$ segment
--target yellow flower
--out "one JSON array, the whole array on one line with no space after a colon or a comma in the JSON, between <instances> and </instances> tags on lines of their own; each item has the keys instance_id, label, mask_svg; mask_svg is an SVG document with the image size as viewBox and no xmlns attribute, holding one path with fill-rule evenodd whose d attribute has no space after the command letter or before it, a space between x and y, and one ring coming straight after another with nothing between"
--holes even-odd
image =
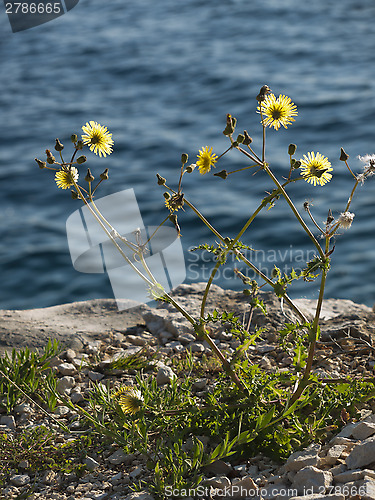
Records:
<instances>
[{"instance_id":1,"label":"yellow flower","mask_svg":"<svg viewBox=\"0 0 375 500\"><path fill-rule=\"evenodd\" d=\"M274 127L277 131L281 125L285 128L294 121L294 116L297 116L297 107L288 96L282 95L280 94L277 99L273 93L266 95L265 99L258 107L258 112L262 111L264 126Z\"/></svg>"},{"instance_id":2,"label":"yellow flower","mask_svg":"<svg viewBox=\"0 0 375 500\"><path fill-rule=\"evenodd\" d=\"M176 194L169 198L165 200L165 204L166 206L170 211L171 212L176 211L182 208L184 203L184 197L183 193L180 194L176 193Z\"/></svg>"},{"instance_id":3,"label":"yellow flower","mask_svg":"<svg viewBox=\"0 0 375 500\"><path fill-rule=\"evenodd\" d=\"M214 165L217 161L218 156L212 153L212 147L210 148L207 146L202 148L197 156L198 160L197 160L196 164L199 168L199 171L201 175L203 175L207 173L211 170L211 166L215 166Z\"/></svg>"},{"instance_id":4,"label":"yellow flower","mask_svg":"<svg viewBox=\"0 0 375 500\"><path fill-rule=\"evenodd\" d=\"M103 155L104 157L112 153L112 147L114 143L112 139L112 134L108 132L106 127L101 126L98 122L91 121L81 128L86 135L82 135L82 140L84 144L89 146L90 150L101 157Z\"/></svg>"},{"instance_id":5,"label":"yellow flower","mask_svg":"<svg viewBox=\"0 0 375 500\"><path fill-rule=\"evenodd\" d=\"M333 170L330 163L327 158L322 155L318 152L316 154L313 152L309 152L304 158L300 160L301 164L301 174L307 182L309 182L314 185L318 184L322 186L331 180L332 176L329 172Z\"/></svg>"},{"instance_id":6,"label":"yellow flower","mask_svg":"<svg viewBox=\"0 0 375 500\"><path fill-rule=\"evenodd\" d=\"M123 386L120 390L116 392L114 396L118 398L120 407L125 414L134 414L138 412L141 408L143 404L144 400L141 391L131 386Z\"/></svg>"},{"instance_id":7,"label":"yellow flower","mask_svg":"<svg viewBox=\"0 0 375 500\"><path fill-rule=\"evenodd\" d=\"M55 175L55 181L58 187L63 189L67 189L72 186L73 186L75 181L77 181L79 176L78 171L75 167L62 167L62 169L58 171Z\"/></svg>"}]
</instances>

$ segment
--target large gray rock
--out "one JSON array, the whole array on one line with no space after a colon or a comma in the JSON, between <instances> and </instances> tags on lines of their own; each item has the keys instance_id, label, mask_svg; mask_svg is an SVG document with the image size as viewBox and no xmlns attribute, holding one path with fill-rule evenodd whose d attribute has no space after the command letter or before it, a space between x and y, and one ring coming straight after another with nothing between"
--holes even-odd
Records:
<instances>
[{"instance_id":1,"label":"large gray rock","mask_svg":"<svg viewBox=\"0 0 375 500\"><path fill-rule=\"evenodd\" d=\"M307 466L296 473L292 484L292 488L296 488L299 494L305 494L308 492L314 493L318 493L322 494L331 484L333 479L332 474L328 471L323 471L315 467L311 466Z\"/></svg>"},{"instance_id":2,"label":"large gray rock","mask_svg":"<svg viewBox=\"0 0 375 500\"><path fill-rule=\"evenodd\" d=\"M285 465L285 471L297 471L302 469L307 466L317 466L319 458L318 455L321 449L321 445L312 443L309 447L302 451L295 452L290 455Z\"/></svg>"},{"instance_id":3,"label":"large gray rock","mask_svg":"<svg viewBox=\"0 0 375 500\"><path fill-rule=\"evenodd\" d=\"M375 437L371 437L361 442L354 447L346 459L346 464L349 469L357 469L370 464L375 461Z\"/></svg>"},{"instance_id":4,"label":"large gray rock","mask_svg":"<svg viewBox=\"0 0 375 500\"><path fill-rule=\"evenodd\" d=\"M140 305L133 301L126 301L131 308L119 311L115 299L98 299L81 302L77 302L39 309L23 310L0 310L0 355L11 351L13 347L19 349L28 347L33 350L43 349L49 339L57 339L67 348L71 348L80 351L85 343L91 341L99 335L115 330L123 332L128 328L145 323L141 315L151 308L145 305Z\"/></svg>"}]
</instances>

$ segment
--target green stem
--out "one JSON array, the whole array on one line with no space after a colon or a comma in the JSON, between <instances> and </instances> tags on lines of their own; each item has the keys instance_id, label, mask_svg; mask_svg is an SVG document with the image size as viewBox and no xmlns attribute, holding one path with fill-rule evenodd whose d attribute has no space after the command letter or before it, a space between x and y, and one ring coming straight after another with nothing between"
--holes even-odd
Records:
<instances>
[{"instance_id":1,"label":"green stem","mask_svg":"<svg viewBox=\"0 0 375 500\"><path fill-rule=\"evenodd\" d=\"M234 253L247 265L261 278L269 285L274 289L275 285L271 279L270 279L263 273L250 261L238 250L234 250ZM302 312L292 301L287 294L284 294L283 297L284 300L299 317L303 323L307 323L308 321L304 314Z\"/></svg>"},{"instance_id":2,"label":"green stem","mask_svg":"<svg viewBox=\"0 0 375 500\"><path fill-rule=\"evenodd\" d=\"M304 373L295 391L292 396L290 403L291 404L298 400L301 395L308 384L309 377L311 372L314 359L315 350L317 341L317 334L319 325L319 321L323 302L325 286L328 270L326 266L322 271L321 281L319 295L317 305L313 322L309 335L310 339L308 354ZM328 253L329 245L329 238L327 235L326 240L326 253Z\"/></svg>"},{"instance_id":3,"label":"green stem","mask_svg":"<svg viewBox=\"0 0 375 500\"><path fill-rule=\"evenodd\" d=\"M234 253L256 273L260 277L268 284L274 289L275 285L272 281L244 256L240 251L235 249ZM185 202L197 215L216 236L225 244L225 239L205 218L194 205L192 205L189 201L185 199ZM304 323L308 321L304 315L299 309L285 293L284 299L288 304ZM244 227L250 225L251 221L249 223L250 218L247 222ZM239 237L243 234L242 229Z\"/></svg>"},{"instance_id":4,"label":"green stem","mask_svg":"<svg viewBox=\"0 0 375 500\"><path fill-rule=\"evenodd\" d=\"M133 263L125 254L122 249L115 240L115 239L111 233L104 224L100 217L92 207L87 201L83 195L78 185L74 180L74 185L77 192L80 198L85 204L104 231L109 239L114 245L124 259L142 279L149 285L153 285L153 283L144 276L141 271L138 270Z\"/></svg>"},{"instance_id":5,"label":"green stem","mask_svg":"<svg viewBox=\"0 0 375 500\"><path fill-rule=\"evenodd\" d=\"M284 197L297 219L307 234L314 244L318 251L322 259L325 259L325 255L319 243L315 237L306 224L283 187L270 169L268 165L264 164L264 169L275 183Z\"/></svg>"}]
</instances>

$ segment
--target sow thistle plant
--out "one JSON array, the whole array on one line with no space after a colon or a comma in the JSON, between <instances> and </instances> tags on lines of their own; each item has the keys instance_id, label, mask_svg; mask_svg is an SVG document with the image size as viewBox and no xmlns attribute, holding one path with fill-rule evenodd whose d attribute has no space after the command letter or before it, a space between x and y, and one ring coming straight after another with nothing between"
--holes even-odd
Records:
<instances>
[{"instance_id":1,"label":"sow thistle plant","mask_svg":"<svg viewBox=\"0 0 375 500\"><path fill-rule=\"evenodd\" d=\"M287 191L289 185L296 182L308 182L318 189L325 188L332 178L333 167L328 158L318 151L312 151L296 156L297 146L290 143L287 153L287 166L281 179L277 178L266 158L266 129L277 130L291 126L298 115L297 107L288 96L281 94L277 97L265 84L256 97L256 112L260 117L262 144L260 151L255 151L252 145L253 141L246 129L236 134L237 120L231 114L227 115L223 133L230 143L223 153L215 154L211 146L201 146L194 163L189 163L187 153L182 153L179 175L175 189L157 172L157 184L164 189L164 210L168 211L158 228L169 222L181 233L178 217L181 210L191 210L216 238L216 245L203 244L196 247L213 253L216 261L205 288L198 317L194 317L170 294L157 281L148 268L145 258L145 244L136 233L133 241L121 236L96 207L95 198L98 188L110 175L107 167L96 180L90 169L82 171L87 160L81 151L86 147L96 155L105 157L112 153L114 142L107 128L92 120L83 126L81 138L76 134L72 134L73 153L69 161L63 159L64 146L56 139L55 149L57 158L47 149L45 160L35 159L40 168L54 171L57 188L66 190L71 188L72 197L85 204L119 252L144 281L151 298L169 303L189 321L197 339L207 343L230 382L221 390L223 380L219 381L215 392L207 397L207 406L197 406L193 397L184 403L175 380L171 391L182 406L182 410L173 409L174 429L169 432L170 440L178 430L180 436L197 426L203 425L199 418L209 415L210 421L205 421L204 427L208 433L221 435L231 428L231 433L209 458L203 459L200 447L196 442L195 454L202 458L201 464L230 455L237 444L257 441L260 435L267 436L282 422L289 417L295 419L298 412L323 396L322 384L312 372L315 350L319 335L319 322L327 277L334 248L333 241L342 229L349 229L355 217L350 208L357 187L375 173L375 155L366 155L359 158L364 165L362 172L355 174L348 164L349 157L341 147L339 160L345 164L355 182L347 202L338 216L334 216L331 208L323 224L316 222L309 202L305 202L302 212L296 207ZM264 308L259 291L262 286L270 287L281 301L291 309L297 318L295 324L289 323L280 338L288 331L296 337L294 370L287 374L266 375L247 357L247 349L262 333L261 329L254 334L229 312L206 313L207 298L218 269L225 264L230 253L243 263L258 277L252 281L236 269L236 275L243 281L251 308ZM191 203L182 188L185 175L209 175L212 169L224 181L232 174L246 175L248 170L270 177L273 188L261 201L235 237L224 235L208 221L198 208ZM272 209L280 198L284 198L317 253L301 272L282 273L277 267L267 276L244 254L250 247L240 241L262 209ZM143 449L148 453L148 431L159 436L160 428L166 425L168 412L165 401L158 406L158 430L147 415L145 400L157 399L160 389L138 379L139 387L127 386L113 395L123 414L131 419L131 435L141 437ZM287 292L289 285L296 280L312 281L320 276L320 289L314 317L311 322L290 298ZM229 324L232 332L240 341L240 345L231 357L221 351L210 336L210 329ZM236 151L250 164L239 169L231 170L216 168L229 151ZM160 464L156 459L159 488L167 478L161 479ZM132 258L123 249L123 245L131 250ZM118 428L110 437L119 435ZM298 424L299 433L304 425ZM125 444L122 436L118 442ZM134 425L141 425L136 432ZM162 452L165 461L168 454ZM233 431L235 421L238 429Z\"/></svg>"}]
</instances>

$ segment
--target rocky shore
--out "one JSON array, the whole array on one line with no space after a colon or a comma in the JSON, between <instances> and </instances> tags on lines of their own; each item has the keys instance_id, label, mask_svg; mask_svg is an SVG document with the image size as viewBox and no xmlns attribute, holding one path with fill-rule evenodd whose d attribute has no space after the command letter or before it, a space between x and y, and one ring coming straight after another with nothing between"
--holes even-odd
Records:
<instances>
[{"instance_id":1,"label":"rocky shore","mask_svg":"<svg viewBox=\"0 0 375 500\"><path fill-rule=\"evenodd\" d=\"M83 404L91 385L117 381L115 377L131 382L132 374L120 373L108 375L104 367L117 358L133 354L143 349L156 356L157 368L155 375L158 385L168 384L174 374L169 362L174 356L189 348L197 358L212 355L205 342L196 341L189 324L167 304L162 303L157 308L143 305L120 311L113 300L101 299L27 311L0 311L0 349L2 353L17 348L43 349L49 338L57 338L64 346L64 351L53 360L53 368L58 378L58 391L76 404ZM347 498L375 499L375 410L370 401L359 420L348 424L325 444L313 443L306 449L295 453L281 466L258 454L235 466L223 461L217 461L206 471L201 491L195 498L209 498L207 491L215 498L314 499L343 500ZM145 458L140 454L127 455L117 446L109 444L102 454L91 452L82 460L86 472L81 476L49 470L34 474L26 460L20 462L10 475L7 484L2 487L1 498L16 498L33 484L31 499L81 500L153 500L147 488L132 493L128 486L141 480L147 484L150 477ZM372 377L374 372L375 313L368 307L345 300L325 300L321 326L321 338L317 348L314 370L320 377L341 378L356 376ZM270 371L287 370L292 361L290 354L281 350L277 340L276 330L294 315L268 292L262 296L267 308L268 316L254 310L252 324L267 326L265 335L250 350L252 361ZM16 407L13 413L0 415L0 432L13 439L25 429L32 429L43 424L57 431L59 444L68 442L73 435L64 433L34 406L25 401ZM213 286L207 305L207 313L215 309L232 311L247 324L250 310L247 297L241 293ZM198 314L204 284L180 285L173 293L191 314ZM69 407L58 405L53 415L73 431L79 431L79 421ZM230 353L237 347L237 340L223 330L218 329L213 336L218 346ZM312 317L315 302L303 299L295 301L306 316ZM196 381L198 391L208 391L212 380L205 378ZM95 370L90 369L88 361L94 356L99 361Z\"/></svg>"}]
</instances>

